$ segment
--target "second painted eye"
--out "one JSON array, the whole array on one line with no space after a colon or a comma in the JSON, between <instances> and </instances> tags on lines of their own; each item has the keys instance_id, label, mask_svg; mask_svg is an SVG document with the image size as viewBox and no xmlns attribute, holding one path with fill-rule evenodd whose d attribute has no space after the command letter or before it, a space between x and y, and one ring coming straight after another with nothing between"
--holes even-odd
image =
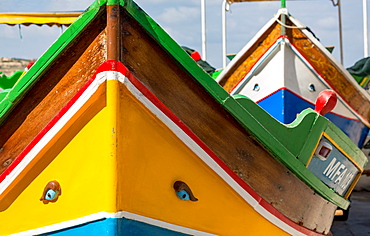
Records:
<instances>
[{"instance_id":1,"label":"second painted eye","mask_svg":"<svg viewBox=\"0 0 370 236\"><path fill-rule=\"evenodd\" d=\"M60 185L57 181L53 180L55 181L50 181L45 187L41 199L40 197L40 201L43 201L44 204L48 204L50 202L56 202L61 194L61 189Z\"/></svg>"},{"instance_id":2,"label":"second painted eye","mask_svg":"<svg viewBox=\"0 0 370 236\"><path fill-rule=\"evenodd\" d=\"M260 89L260 88L259 84L255 84L253 88L253 91L257 91L257 93Z\"/></svg>"},{"instance_id":3,"label":"second painted eye","mask_svg":"<svg viewBox=\"0 0 370 236\"><path fill-rule=\"evenodd\" d=\"M58 191L55 191L51 189L50 189L48 190L47 191L45 195L45 200L49 200L50 201L54 199L55 199L56 195L57 197Z\"/></svg>"},{"instance_id":4,"label":"second painted eye","mask_svg":"<svg viewBox=\"0 0 370 236\"><path fill-rule=\"evenodd\" d=\"M187 184L181 181L176 181L173 186L174 189L178 198L185 201L198 201L198 200L193 194L191 190Z\"/></svg>"},{"instance_id":5,"label":"second painted eye","mask_svg":"<svg viewBox=\"0 0 370 236\"><path fill-rule=\"evenodd\" d=\"M311 92L315 92L316 90L315 85L314 84L310 84L308 88L309 91Z\"/></svg>"}]
</instances>

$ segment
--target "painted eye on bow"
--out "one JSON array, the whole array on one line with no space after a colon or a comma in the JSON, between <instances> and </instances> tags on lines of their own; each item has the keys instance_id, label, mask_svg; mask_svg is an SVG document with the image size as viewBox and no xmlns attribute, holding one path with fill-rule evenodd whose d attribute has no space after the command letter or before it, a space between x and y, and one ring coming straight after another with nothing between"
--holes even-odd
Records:
<instances>
[{"instance_id":1,"label":"painted eye on bow","mask_svg":"<svg viewBox=\"0 0 370 236\"><path fill-rule=\"evenodd\" d=\"M191 190L187 184L181 181L176 181L173 186L175 190L176 194L177 195L179 199L186 201L188 200L193 201L198 201L198 200L193 194Z\"/></svg>"},{"instance_id":2,"label":"painted eye on bow","mask_svg":"<svg viewBox=\"0 0 370 236\"><path fill-rule=\"evenodd\" d=\"M181 190L181 191L176 192L177 196L182 200L190 200L190 196L185 190Z\"/></svg>"},{"instance_id":3,"label":"painted eye on bow","mask_svg":"<svg viewBox=\"0 0 370 236\"><path fill-rule=\"evenodd\" d=\"M309 84L308 90L311 92L315 92L316 90L315 85L311 83L312 84Z\"/></svg>"},{"instance_id":4,"label":"painted eye on bow","mask_svg":"<svg viewBox=\"0 0 370 236\"><path fill-rule=\"evenodd\" d=\"M41 196L40 201L43 201L44 204L46 204L50 202L56 202L61 194L61 189L60 184L56 181L50 181L46 186L44 189L42 197Z\"/></svg>"},{"instance_id":5,"label":"painted eye on bow","mask_svg":"<svg viewBox=\"0 0 370 236\"><path fill-rule=\"evenodd\" d=\"M59 191L55 191L55 190L50 189L48 190L47 191L45 196L45 200L49 200L50 201L54 199L55 199L55 198L58 194Z\"/></svg>"}]
</instances>

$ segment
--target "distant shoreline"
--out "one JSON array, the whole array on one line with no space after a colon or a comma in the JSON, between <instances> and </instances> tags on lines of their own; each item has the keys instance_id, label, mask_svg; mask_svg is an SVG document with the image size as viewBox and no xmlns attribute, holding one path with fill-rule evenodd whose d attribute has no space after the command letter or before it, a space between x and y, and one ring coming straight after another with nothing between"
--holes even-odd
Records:
<instances>
[{"instance_id":1,"label":"distant shoreline","mask_svg":"<svg viewBox=\"0 0 370 236\"><path fill-rule=\"evenodd\" d=\"M28 59L14 58L2 57L4 58L0 58L0 72L5 75L8 76L12 75L15 71L24 70L26 66L27 66L29 62L33 62L37 60L38 59ZM0 75L1 77L1 73Z\"/></svg>"}]
</instances>

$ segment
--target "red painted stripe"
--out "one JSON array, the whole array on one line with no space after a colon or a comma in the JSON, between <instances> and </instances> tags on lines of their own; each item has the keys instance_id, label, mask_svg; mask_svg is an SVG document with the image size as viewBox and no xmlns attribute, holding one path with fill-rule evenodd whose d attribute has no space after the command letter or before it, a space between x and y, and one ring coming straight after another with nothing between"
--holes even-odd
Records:
<instances>
[{"instance_id":1,"label":"red painted stripe","mask_svg":"<svg viewBox=\"0 0 370 236\"><path fill-rule=\"evenodd\" d=\"M233 172L221 159L216 156L208 146L204 143L168 108L150 91L120 62L116 61L106 61L99 67L94 75L61 110L49 123L31 142L17 158L0 177L0 182L4 180L7 175L13 171L15 167L19 164L30 151L61 118L87 89L92 83L96 79L96 75L101 72L108 71L116 71L121 73L126 76L135 87L160 110L168 117L205 151L224 171L258 202L260 206L280 220L296 230L310 236L323 236L297 224L289 219L261 197L246 183Z\"/></svg>"}]
</instances>

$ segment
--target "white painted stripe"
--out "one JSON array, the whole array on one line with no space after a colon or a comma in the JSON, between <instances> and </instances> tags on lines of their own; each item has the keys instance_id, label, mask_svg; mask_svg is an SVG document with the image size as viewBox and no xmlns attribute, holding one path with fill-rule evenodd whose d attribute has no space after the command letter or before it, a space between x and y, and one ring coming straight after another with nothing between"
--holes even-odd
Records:
<instances>
[{"instance_id":1,"label":"white painted stripe","mask_svg":"<svg viewBox=\"0 0 370 236\"><path fill-rule=\"evenodd\" d=\"M125 211L115 213L101 212L93 214L72 220L59 223L31 230L13 234L9 236L25 236L42 234L49 233L60 230L68 230L68 228L75 227L83 224L90 223L100 220L111 219L117 219L124 218L152 225L158 227L181 233L192 235L208 236L212 236L216 235L180 226L161 221L147 217Z\"/></svg>"}]
</instances>

